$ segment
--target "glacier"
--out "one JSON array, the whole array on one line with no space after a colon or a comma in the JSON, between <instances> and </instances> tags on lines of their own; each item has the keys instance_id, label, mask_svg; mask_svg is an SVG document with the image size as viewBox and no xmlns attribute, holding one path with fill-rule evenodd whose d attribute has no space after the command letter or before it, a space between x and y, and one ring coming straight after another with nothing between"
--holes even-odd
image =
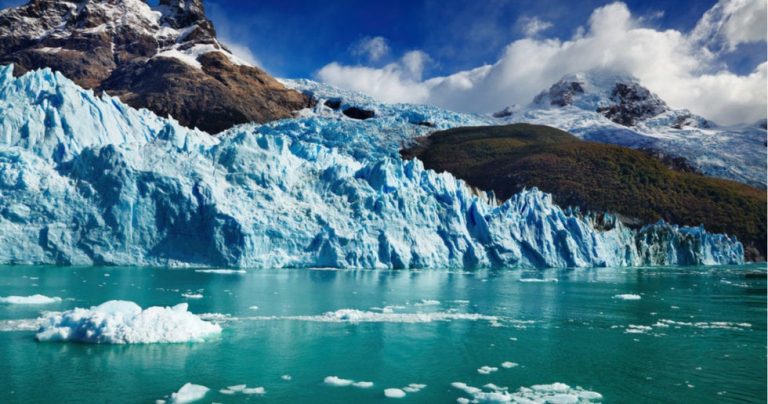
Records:
<instances>
[{"instance_id":1,"label":"glacier","mask_svg":"<svg viewBox=\"0 0 768 404\"><path fill-rule=\"evenodd\" d=\"M681 227L661 222L636 230L625 227L611 215L584 214L555 205L550 195L532 188L502 203L446 173L427 171L419 161L404 161L396 154L402 145L437 128L489 124L491 117L454 113L427 106L382 104L317 87L316 94L375 111L374 117L363 120L351 119L321 102L293 119L237 126L215 137L142 110L130 109L115 98L84 90L60 74L44 69L13 77L11 66L0 68L0 264L125 265L197 267L322 267L395 269L404 268L573 267L743 263L744 252L740 241L726 235L709 233L700 227Z\"/></svg>"}]
</instances>

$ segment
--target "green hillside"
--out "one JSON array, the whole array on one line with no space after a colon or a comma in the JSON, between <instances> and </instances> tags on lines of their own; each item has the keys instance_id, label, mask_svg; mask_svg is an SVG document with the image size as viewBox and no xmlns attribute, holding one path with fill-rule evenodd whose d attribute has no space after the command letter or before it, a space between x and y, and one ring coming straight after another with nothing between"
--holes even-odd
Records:
<instances>
[{"instance_id":1,"label":"green hillside","mask_svg":"<svg viewBox=\"0 0 768 404\"><path fill-rule=\"evenodd\" d=\"M659 160L643 152L619 146L583 141L566 132L546 126L523 124L504 126L459 128L435 133L419 141L419 145L402 151L404 158L418 157L430 169L449 172L478 188L494 191L498 198L504 200L525 187L536 187L553 194L556 202L562 206L578 206L586 210L615 212L622 215L626 223L637 225L655 222L661 219L677 224L697 226L704 223L707 230L735 235L745 244L748 259L763 260L766 255L766 192L735 182L670 169Z\"/></svg>"}]
</instances>

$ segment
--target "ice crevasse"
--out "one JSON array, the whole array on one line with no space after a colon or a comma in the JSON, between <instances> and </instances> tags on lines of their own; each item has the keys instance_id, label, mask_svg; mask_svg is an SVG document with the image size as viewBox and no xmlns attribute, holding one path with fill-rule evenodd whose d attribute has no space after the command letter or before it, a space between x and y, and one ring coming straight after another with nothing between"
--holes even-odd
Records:
<instances>
[{"instance_id":1,"label":"ice crevasse","mask_svg":"<svg viewBox=\"0 0 768 404\"><path fill-rule=\"evenodd\" d=\"M12 67L0 68L0 263L160 265L185 266L394 268L565 267L742 263L743 247L735 238L707 232L701 227L682 227L661 223L633 231L607 215L599 219L559 208L548 194L531 188L502 203L447 174L425 170L419 161L404 161L396 156L399 143L424 133L428 128L414 124L414 115L439 128L482 123L479 117L418 106L386 106L386 114L362 121L310 110L298 118L262 125L244 124L215 137L179 126L175 121L126 106L114 98L96 96L46 68L13 78ZM372 147L344 147L353 143Z\"/></svg>"}]
</instances>

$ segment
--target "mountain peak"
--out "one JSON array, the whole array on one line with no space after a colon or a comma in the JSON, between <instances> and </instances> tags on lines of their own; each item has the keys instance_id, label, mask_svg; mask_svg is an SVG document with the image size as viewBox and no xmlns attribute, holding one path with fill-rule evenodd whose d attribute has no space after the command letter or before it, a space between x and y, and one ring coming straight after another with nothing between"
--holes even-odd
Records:
<instances>
[{"instance_id":1,"label":"mountain peak","mask_svg":"<svg viewBox=\"0 0 768 404\"><path fill-rule=\"evenodd\" d=\"M591 71L567 74L548 89L536 96L533 101L534 107L545 108L572 106L587 110L595 111L615 122L625 126L633 126L639 122L657 116L670 110L669 106L659 97L646 88L642 86L636 78L630 75L603 71Z\"/></svg>"},{"instance_id":2,"label":"mountain peak","mask_svg":"<svg viewBox=\"0 0 768 404\"><path fill-rule=\"evenodd\" d=\"M82 87L115 95L133 107L149 109L162 116L172 116L184 125L216 133L240 123L268 121L292 116L293 111L301 109L310 103L308 97L286 88L266 72L239 59L217 40L213 24L207 17L201 0L161 0L155 8L143 0L86 0L74 1L32 0L25 5L0 11L0 64L15 64L14 74L20 75L30 70L47 67L59 71Z\"/></svg>"}]
</instances>

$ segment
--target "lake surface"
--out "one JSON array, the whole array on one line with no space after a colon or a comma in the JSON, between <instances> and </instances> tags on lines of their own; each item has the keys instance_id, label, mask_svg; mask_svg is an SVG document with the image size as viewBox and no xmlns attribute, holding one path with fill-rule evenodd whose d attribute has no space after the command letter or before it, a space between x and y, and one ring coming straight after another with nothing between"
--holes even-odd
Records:
<instances>
[{"instance_id":1,"label":"lake surface","mask_svg":"<svg viewBox=\"0 0 768 404\"><path fill-rule=\"evenodd\" d=\"M536 385L562 383L602 395L602 402L766 402L766 277L745 277L745 271L765 270L764 264L713 268L655 268L479 272L397 271L260 270L226 274L152 268L98 268L0 267L0 296L40 294L64 299L49 305L0 304L0 403L88 402L153 402L166 399L188 381L211 388L201 402L311 402L316 403L399 402L383 394L385 389L425 384L418 392L408 392L401 402L456 402L458 398L474 399L472 392L451 385L456 381L491 392L494 385L513 392ZM35 342L35 331L20 325L44 312L94 306L113 299L134 301L143 307L172 305L188 301L191 313L216 313L224 332L219 337L203 342L177 344L111 345ZM218 390L238 384L265 388L265 394L222 394ZM374 383L372 387L334 386L323 382L327 376ZM340 309L358 309L363 322L350 322ZM181 296L190 293L204 296L193 300Z\"/></svg>"}]
</instances>

